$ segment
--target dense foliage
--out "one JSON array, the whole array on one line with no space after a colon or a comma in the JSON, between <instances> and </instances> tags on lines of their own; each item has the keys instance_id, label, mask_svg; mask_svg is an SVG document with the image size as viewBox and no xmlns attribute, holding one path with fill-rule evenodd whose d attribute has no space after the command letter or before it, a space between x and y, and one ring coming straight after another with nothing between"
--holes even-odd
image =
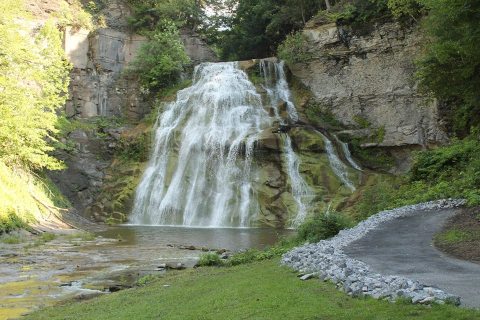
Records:
<instances>
[{"instance_id":1,"label":"dense foliage","mask_svg":"<svg viewBox=\"0 0 480 320\"><path fill-rule=\"evenodd\" d=\"M200 0L127 0L133 9L133 15L130 19L131 26L136 30L155 30L159 22L163 20L167 20L174 21L178 28L185 26L194 29L200 24L204 16L202 8L203 10L204 1Z\"/></svg>"},{"instance_id":2,"label":"dense foliage","mask_svg":"<svg viewBox=\"0 0 480 320\"><path fill-rule=\"evenodd\" d=\"M412 169L409 175L405 177L381 177L366 187L359 201L354 207L359 219L363 219L382 210L433 200L445 198L466 198L469 205L480 205L480 142L475 135L461 140L457 140L446 146L432 150L420 152L416 154Z\"/></svg>"},{"instance_id":3,"label":"dense foliage","mask_svg":"<svg viewBox=\"0 0 480 320\"><path fill-rule=\"evenodd\" d=\"M301 242L307 241L312 243L335 236L341 230L352 226L352 222L346 217L348 216L337 213L327 213L323 214L318 214L309 219L301 225L298 229L297 239Z\"/></svg>"},{"instance_id":4,"label":"dense foliage","mask_svg":"<svg viewBox=\"0 0 480 320\"><path fill-rule=\"evenodd\" d=\"M62 163L50 155L57 131L57 123L59 110L65 103L68 84L70 64L65 59L60 32L52 21L48 21L32 34L32 30L27 29L19 19L27 15L17 0L1 0L0 5L0 172L0 233L22 226L25 220L38 218L55 206L51 199L52 188L34 172L43 169L59 169L63 167Z\"/></svg>"},{"instance_id":5,"label":"dense foliage","mask_svg":"<svg viewBox=\"0 0 480 320\"><path fill-rule=\"evenodd\" d=\"M473 126L480 126L480 2L475 0L421 0L430 11L424 23L425 29L429 36L425 55L418 61L418 74L425 89L434 93L435 97L440 98L444 103L445 118L450 121L450 130L461 136L468 134Z\"/></svg>"},{"instance_id":6,"label":"dense foliage","mask_svg":"<svg viewBox=\"0 0 480 320\"><path fill-rule=\"evenodd\" d=\"M53 139L56 131L57 111L65 103L68 84L69 65L64 56L60 33L52 22L47 22L36 36L34 42L29 36L29 32L15 19L23 14L16 1L9 0L0 2L0 9L2 13L0 17L0 160L9 165L19 165L35 169L42 168L57 169L62 167L61 163L48 154L53 149L49 143Z\"/></svg>"},{"instance_id":7,"label":"dense foliage","mask_svg":"<svg viewBox=\"0 0 480 320\"><path fill-rule=\"evenodd\" d=\"M235 14L230 21L228 28L224 33L219 44L223 58L233 60L237 60L266 57L275 53L276 48L285 38L289 34L293 31L301 29L310 18L317 13L324 3L323 1L313 0L265 0L261 1L253 0L238 0L237 7Z\"/></svg>"},{"instance_id":8,"label":"dense foliage","mask_svg":"<svg viewBox=\"0 0 480 320\"><path fill-rule=\"evenodd\" d=\"M143 85L150 89L157 89L166 87L174 84L179 80L181 73L186 65L188 65L190 61L185 51L183 44L180 39L177 28L173 22L169 20L163 20L154 31L147 33L150 40L141 47L138 55L133 63L132 70L139 75Z\"/></svg>"}]
</instances>

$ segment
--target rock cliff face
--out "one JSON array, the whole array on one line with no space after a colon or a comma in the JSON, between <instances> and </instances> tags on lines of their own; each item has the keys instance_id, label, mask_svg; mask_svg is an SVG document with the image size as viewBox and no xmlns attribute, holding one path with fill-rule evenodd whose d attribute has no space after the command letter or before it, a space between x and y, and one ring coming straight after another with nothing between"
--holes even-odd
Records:
<instances>
[{"instance_id":1,"label":"rock cliff face","mask_svg":"<svg viewBox=\"0 0 480 320\"><path fill-rule=\"evenodd\" d=\"M116 147L123 138L122 133L140 121L151 109L151 102L144 93L136 77L125 73L126 68L135 58L142 44L148 40L144 37L130 32L127 20L131 12L122 0L109 1L102 12L105 17L107 27L93 31L69 28L65 29L64 45L66 54L73 65L68 99L65 110L69 119L88 119L101 116L107 119L116 117L125 119L120 128L113 128L110 123L108 130L93 128L80 128L72 132L68 138L73 142L74 151L57 155L67 164L68 170L51 173L52 179L68 197L77 209L81 211L90 210L101 190ZM216 57L203 40L191 32L184 31L180 34L186 50L193 63L208 61L214 61ZM30 5L38 12L48 16L48 12L54 10L56 1L50 0L48 7Z\"/></svg>"},{"instance_id":2,"label":"rock cliff face","mask_svg":"<svg viewBox=\"0 0 480 320\"><path fill-rule=\"evenodd\" d=\"M134 78L125 76L122 73L128 64L133 60L142 44L146 41L144 37L109 28L102 29L92 32L85 30L75 31L69 28L65 33L65 50L74 67L72 73L70 89L70 98L66 106L67 117L88 118L96 116L124 116L133 121L141 119L148 109L148 107L140 90L138 81Z\"/></svg>"},{"instance_id":3,"label":"rock cliff face","mask_svg":"<svg viewBox=\"0 0 480 320\"><path fill-rule=\"evenodd\" d=\"M291 71L313 94L313 98L321 111L332 115L346 127L353 130L346 132L355 136L369 135L372 130L381 130L381 138L364 146L398 147L403 146L424 146L445 142L447 138L440 126L436 102L429 100L418 92L414 77L414 59L420 48L422 37L416 28L406 29L397 24L391 23L376 26L372 32L367 35L359 36L355 35L355 31L345 27L338 27L334 24L307 27L303 32L308 44L308 52L314 57L308 63L291 65Z\"/></svg>"}]
</instances>

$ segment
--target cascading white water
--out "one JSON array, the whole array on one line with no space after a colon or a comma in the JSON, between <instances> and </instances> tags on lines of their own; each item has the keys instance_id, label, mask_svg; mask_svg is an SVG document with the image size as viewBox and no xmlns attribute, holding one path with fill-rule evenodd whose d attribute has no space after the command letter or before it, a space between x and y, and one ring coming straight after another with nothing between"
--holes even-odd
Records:
<instances>
[{"instance_id":1,"label":"cascading white water","mask_svg":"<svg viewBox=\"0 0 480 320\"><path fill-rule=\"evenodd\" d=\"M334 173L342 182L342 183L352 191L356 190L355 186L349 178L348 173L348 168L341 160L337 154L333 145L332 141L325 136L325 135L318 131L315 131L320 135L324 141L325 145L325 150L326 150L330 165Z\"/></svg>"},{"instance_id":2,"label":"cascading white water","mask_svg":"<svg viewBox=\"0 0 480 320\"><path fill-rule=\"evenodd\" d=\"M176 101L167 105L157 121L155 132L155 143L149 164L137 189L135 203L131 219L132 224L174 225L220 227L248 227L258 205L251 189L251 166L254 143L262 130L270 126L272 120L262 106L261 98L245 73L237 68L237 63L206 63L197 67L194 73L194 81L192 86L179 92Z\"/></svg>"},{"instance_id":3,"label":"cascading white water","mask_svg":"<svg viewBox=\"0 0 480 320\"><path fill-rule=\"evenodd\" d=\"M298 114L294 104L291 100L291 93L289 89L284 70L284 65L283 61L279 62L267 60L260 60L260 72L264 80L264 86L275 114L275 119L283 125L288 125L281 117L277 106L281 103L286 103L287 108L288 120L294 123L298 120ZM291 139L287 134L284 138L284 152L285 156L287 173L290 180L291 187L291 191L297 205L297 213L292 223L293 226L298 226L305 220L313 194L306 182L300 174L299 169L300 162L293 149Z\"/></svg>"},{"instance_id":4,"label":"cascading white water","mask_svg":"<svg viewBox=\"0 0 480 320\"><path fill-rule=\"evenodd\" d=\"M353 158L349 149L348 144L342 141L335 135L333 135L336 140L340 145L344 154L345 157L350 164L353 168L359 171L363 171L362 169Z\"/></svg>"}]
</instances>

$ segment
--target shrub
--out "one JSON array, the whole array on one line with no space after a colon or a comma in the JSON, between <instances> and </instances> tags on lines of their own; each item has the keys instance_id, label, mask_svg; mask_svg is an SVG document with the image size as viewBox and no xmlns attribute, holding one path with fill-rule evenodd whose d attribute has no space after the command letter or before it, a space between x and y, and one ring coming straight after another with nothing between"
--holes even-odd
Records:
<instances>
[{"instance_id":1,"label":"shrub","mask_svg":"<svg viewBox=\"0 0 480 320\"><path fill-rule=\"evenodd\" d=\"M307 241L312 243L335 236L341 230L349 227L352 225L352 221L344 215L337 213L327 213L323 214L318 214L314 216L301 225L298 230L297 239L299 241Z\"/></svg>"},{"instance_id":2,"label":"shrub","mask_svg":"<svg viewBox=\"0 0 480 320\"><path fill-rule=\"evenodd\" d=\"M298 242L292 241L283 241L272 247L266 248L263 250L253 249L249 249L235 254L230 257L226 262L226 266L232 266L266 260L274 258L282 255L291 249Z\"/></svg>"},{"instance_id":3,"label":"shrub","mask_svg":"<svg viewBox=\"0 0 480 320\"><path fill-rule=\"evenodd\" d=\"M25 222L21 219L19 218L17 214L12 211L5 216L0 215L0 235L4 233L8 233L16 229L19 229L25 227Z\"/></svg>"},{"instance_id":4,"label":"shrub","mask_svg":"<svg viewBox=\"0 0 480 320\"><path fill-rule=\"evenodd\" d=\"M388 0L387 5L389 9L392 13L395 18L399 18L408 17L414 18L418 16L422 11L422 5L416 0Z\"/></svg>"},{"instance_id":5,"label":"shrub","mask_svg":"<svg viewBox=\"0 0 480 320\"><path fill-rule=\"evenodd\" d=\"M138 55L132 64L130 71L138 74L143 86L149 89L156 90L170 86L178 82L180 78L181 73L190 62L190 60L185 51L183 44L180 39L178 31L174 23L169 20L163 20L156 30L147 34L149 41L144 44L140 49Z\"/></svg>"},{"instance_id":6,"label":"shrub","mask_svg":"<svg viewBox=\"0 0 480 320\"><path fill-rule=\"evenodd\" d=\"M207 252L209 253L202 254L200 257L200 259L197 264L199 266L219 266L223 265L223 262L218 254L214 252Z\"/></svg>"},{"instance_id":7,"label":"shrub","mask_svg":"<svg viewBox=\"0 0 480 320\"><path fill-rule=\"evenodd\" d=\"M298 32L288 35L286 38L278 47L278 55L280 59L285 60L289 64L300 63L304 63L309 61L313 58L313 54L308 51L308 41L302 32Z\"/></svg>"},{"instance_id":8,"label":"shrub","mask_svg":"<svg viewBox=\"0 0 480 320\"><path fill-rule=\"evenodd\" d=\"M6 244L16 244L20 243L22 239L21 239L19 235L9 235L2 238L1 237L1 241Z\"/></svg>"}]
</instances>

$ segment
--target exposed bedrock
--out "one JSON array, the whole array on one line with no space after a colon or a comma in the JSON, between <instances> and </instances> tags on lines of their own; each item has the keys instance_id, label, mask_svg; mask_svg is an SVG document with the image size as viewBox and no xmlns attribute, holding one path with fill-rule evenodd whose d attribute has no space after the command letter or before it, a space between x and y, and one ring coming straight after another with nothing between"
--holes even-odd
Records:
<instances>
[{"instance_id":1,"label":"exposed bedrock","mask_svg":"<svg viewBox=\"0 0 480 320\"><path fill-rule=\"evenodd\" d=\"M308 116L309 112L308 108L315 106L316 110L331 115L347 129L346 134L364 139L363 147L422 147L444 143L447 139L438 114L437 102L420 93L414 78L414 60L421 50L422 36L417 28L406 28L394 23L375 25L368 34L357 35L357 31L345 26L338 26L334 24L315 26L312 22L303 32L307 41L308 51L313 58L305 63L291 65L290 69L295 78L311 92L312 98L301 111ZM367 136L376 136L368 142Z\"/></svg>"}]
</instances>

